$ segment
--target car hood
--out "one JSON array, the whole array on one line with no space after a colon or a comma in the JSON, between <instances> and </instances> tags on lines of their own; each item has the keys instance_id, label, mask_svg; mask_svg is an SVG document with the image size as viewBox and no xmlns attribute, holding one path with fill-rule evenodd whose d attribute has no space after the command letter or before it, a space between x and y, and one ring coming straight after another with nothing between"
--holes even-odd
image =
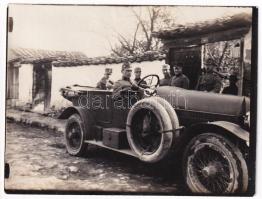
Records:
<instances>
[{"instance_id":1,"label":"car hood","mask_svg":"<svg viewBox=\"0 0 262 199\"><path fill-rule=\"evenodd\" d=\"M199 91L187 90L181 88L168 86L164 86L157 89L157 95L165 99L176 109L181 109L191 111L206 112L229 115L235 116L239 116L245 114L250 110L250 101L248 97L229 95L219 94Z\"/></svg>"}]
</instances>

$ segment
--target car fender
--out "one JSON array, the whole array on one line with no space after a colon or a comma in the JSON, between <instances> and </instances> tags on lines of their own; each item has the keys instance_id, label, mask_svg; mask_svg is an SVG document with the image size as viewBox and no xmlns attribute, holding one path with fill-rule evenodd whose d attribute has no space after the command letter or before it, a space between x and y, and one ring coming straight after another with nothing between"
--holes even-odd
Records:
<instances>
[{"instance_id":1,"label":"car fender","mask_svg":"<svg viewBox=\"0 0 262 199\"><path fill-rule=\"evenodd\" d=\"M84 123L84 130L87 134L87 138L90 138L90 135L92 138L91 132L92 134L92 128L94 124L94 119L89 109L74 106L66 108L59 116L58 119L68 119L71 115L75 114L79 114L80 116L80 117Z\"/></svg>"},{"instance_id":2,"label":"car fender","mask_svg":"<svg viewBox=\"0 0 262 199\"><path fill-rule=\"evenodd\" d=\"M195 124L190 127L187 130L192 133L198 130L197 134L208 131L212 131L212 130L218 133L225 134L225 132L230 133L229 136L234 136L242 140L249 146L249 132L247 131L237 124L225 121L213 121L215 122L211 122L201 123Z\"/></svg>"},{"instance_id":3,"label":"car fender","mask_svg":"<svg viewBox=\"0 0 262 199\"><path fill-rule=\"evenodd\" d=\"M68 107L64 110L63 111L58 117L58 119L67 119L72 115L76 113L77 113L81 116L80 112L82 111L79 111L77 107Z\"/></svg>"}]
</instances>

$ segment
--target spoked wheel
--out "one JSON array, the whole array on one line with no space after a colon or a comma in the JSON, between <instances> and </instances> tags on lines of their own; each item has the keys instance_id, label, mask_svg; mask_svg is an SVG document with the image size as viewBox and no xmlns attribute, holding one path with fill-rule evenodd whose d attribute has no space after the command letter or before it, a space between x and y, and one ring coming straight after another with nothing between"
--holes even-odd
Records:
<instances>
[{"instance_id":1,"label":"spoked wheel","mask_svg":"<svg viewBox=\"0 0 262 199\"><path fill-rule=\"evenodd\" d=\"M66 125L65 136L66 148L69 154L72 155L76 156L83 155L87 148L87 144L84 143L85 137L84 129L82 120L78 114L73 114L68 120Z\"/></svg>"},{"instance_id":2,"label":"spoked wheel","mask_svg":"<svg viewBox=\"0 0 262 199\"><path fill-rule=\"evenodd\" d=\"M68 142L71 148L76 149L78 149L80 147L81 143L82 136L81 133L81 129L78 123L76 122L75 122L71 124L68 130L69 130L68 133Z\"/></svg>"},{"instance_id":3,"label":"spoked wheel","mask_svg":"<svg viewBox=\"0 0 262 199\"><path fill-rule=\"evenodd\" d=\"M184 156L183 166L186 182L191 191L197 193L202 193L221 194L243 192L247 191L248 179L248 175L247 166L245 161L239 149L235 146L227 139L219 135L212 133L206 133L198 136L191 140L185 151Z\"/></svg>"}]
</instances>

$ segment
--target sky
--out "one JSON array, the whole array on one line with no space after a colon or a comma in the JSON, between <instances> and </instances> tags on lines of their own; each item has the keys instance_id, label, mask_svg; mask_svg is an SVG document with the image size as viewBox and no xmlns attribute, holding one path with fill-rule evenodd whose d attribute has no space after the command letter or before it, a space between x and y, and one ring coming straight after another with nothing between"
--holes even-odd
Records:
<instances>
[{"instance_id":1,"label":"sky","mask_svg":"<svg viewBox=\"0 0 262 199\"><path fill-rule=\"evenodd\" d=\"M127 37L133 34L136 24L136 19L132 12L132 8L125 6L84 6L32 5L25 5L9 4L9 16L13 18L14 23L13 32L8 34L8 48L27 48L51 50L78 51L85 53L88 57L105 56L111 54L109 42L113 47L116 43L116 35L119 33ZM179 24L192 23L199 21L207 20L242 12L251 13L251 8L227 7L202 7L170 6L168 8L174 17L175 22ZM140 11L145 14L145 7L140 6L138 7L133 7L136 11Z\"/></svg>"}]
</instances>

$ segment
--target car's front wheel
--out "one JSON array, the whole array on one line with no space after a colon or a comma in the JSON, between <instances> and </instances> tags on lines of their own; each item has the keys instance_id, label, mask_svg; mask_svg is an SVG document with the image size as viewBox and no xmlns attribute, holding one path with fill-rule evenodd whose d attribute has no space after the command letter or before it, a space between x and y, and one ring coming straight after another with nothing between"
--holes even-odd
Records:
<instances>
[{"instance_id":1,"label":"car's front wheel","mask_svg":"<svg viewBox=\"0 0 262 199\"><path fill-rule=\"evenodd\" d=\"M66 148L68 152L70 155L79 156L83 155L87 150L87 145L88 144L84 143L85 137L84 125L82 120L80 116L77 114L72 114L74 115L70 116L67 122L65 132L65 140Z\"/></svg>"},{"instance_id":2,"label":"car's front wheel","mask_svg":"<svg viewBox=\"0 0 262 199\"><path fill-rule=\"evenodd\" d=\"M247 166L242 154L238 148L230 141L226 138L222 136L218 135L214 133L205 133L197 136L191 140L186 148L184 155L183 162L184 176L187 184L190 190L195 193L219 194L236 193L244 192L247 190L248 180L248 173Z\"/></svg>"}]
</instances>

